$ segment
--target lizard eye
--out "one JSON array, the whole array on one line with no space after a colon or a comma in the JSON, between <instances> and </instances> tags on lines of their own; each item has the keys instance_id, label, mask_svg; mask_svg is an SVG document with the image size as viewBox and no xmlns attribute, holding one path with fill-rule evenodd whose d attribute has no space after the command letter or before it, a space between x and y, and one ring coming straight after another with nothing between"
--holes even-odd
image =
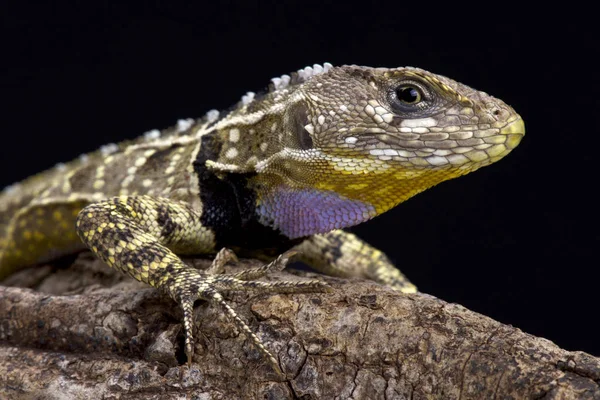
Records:
<instances>
[{"instance_id":1,"label":"lizard eye","mask_svg":"<svg viewBox=\"0 0 600 400\"><path fill-rule=\"evenodd\" d=\"M415 85L409 84L402 84L395 89L395 90L398 101L407 105L413 105L418 103L422 101L423 97L423 93L421 89Z\"/></svg>"},{"instance_id":2,"label":"lizard eye","mask_svg":"<svg viewBox=\"0 0 600 400\"><path fill-rule=\"evenodd\" d=\"M435 98L431 92L423 84L410 80L412 81L402 81L388 91L388 101L396 113L402 116L410 116L415 114L424 112L431 107Z\"/></svg>"}]
</instances>

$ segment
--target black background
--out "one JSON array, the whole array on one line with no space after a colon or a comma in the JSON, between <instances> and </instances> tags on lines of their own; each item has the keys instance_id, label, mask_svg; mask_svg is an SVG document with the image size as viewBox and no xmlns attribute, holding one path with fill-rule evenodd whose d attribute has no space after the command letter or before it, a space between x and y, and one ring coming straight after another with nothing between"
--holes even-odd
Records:
<instances>
[{"instance_id":1,"label":"black background","mask_svg":"<svg viewBox=\"0 0 600 400\"><path fill-rule=\"evenodd\" d=\"M353 229L362 237L386 252L422 291L462 305L533 334L543 336L570 350L583 350L600 357L599 326L599 204L597 195L599 138L599 80L596 60L599 35L594 22L585 18L586 10L573 13L554 9L554 15L530 14L488 1L477 9L440 11L429 2L410 11L401 3L265 4L184 5L154 1L143 5L106 5L99 1L59 6L22 5L2 9L0 96L2 103L0 114L0 187L109 143L133 137L151 129L172 126L178 118L199 117L211 108L226 109L247 91L263 89L271 78L314 63L353 64L376 66L418 66L450 77L505 100L523 116L528 134L520 146L503 161L462 178L441 184L378 218Z\"/></svg>"}]
</instances>

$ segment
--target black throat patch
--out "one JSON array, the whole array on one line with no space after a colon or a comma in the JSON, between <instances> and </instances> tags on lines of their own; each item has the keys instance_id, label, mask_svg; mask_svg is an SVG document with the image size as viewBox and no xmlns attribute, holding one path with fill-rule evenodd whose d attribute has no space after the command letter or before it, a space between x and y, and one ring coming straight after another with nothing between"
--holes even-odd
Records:
<instances>
[{"instance_id":1,"label":"black throat patch","mask_svg":"<svg viewBox=\"0 0 600 400\"><path fill-rule=\"evenodd\" d=\"M201 222L204 226L211 228L215 234L218 247L238 247L253 250L263 250L267 253L277 255L300 241L292 240L269 227L262 225L258 220L256 213L256 193L248 184L254 173L217 173L206 166L206 161L210 160L217 161L222 145L217 130L203 136L199 153L193 165L199 181L200 196L203 207Z\"/></svg>"}]
</instances>

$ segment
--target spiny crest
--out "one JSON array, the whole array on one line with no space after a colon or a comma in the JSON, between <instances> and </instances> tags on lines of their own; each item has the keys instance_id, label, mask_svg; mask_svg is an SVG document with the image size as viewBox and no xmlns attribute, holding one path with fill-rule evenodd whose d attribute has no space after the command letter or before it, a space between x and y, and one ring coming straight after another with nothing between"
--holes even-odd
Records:
<instances>
[{"instance_id":1,"label":"spiny crest","mask_svg":"<svg viewBox=\"0 0 600 400\"><path fill-rule=\"evenodd\" d=\"M280 77L276 77L271 79L272 84L269 87L270 91L285 89L290 85L297 84L304 82L310 79L314 76L322 73L326 73L332 68L333 68L332 64L325 62L323 65L315 64L311 67L312 66L307 66L294 72L289 75L285 74Z\"/></svg>"},{"instance_id":2,"label":"spiny crest","mask_svg":"<svg viewBox=\"0 0 600 400\"><path fill-rule=\"evenodd\" d=\"M334 66L331 64L326 62L321 65L316 63L312 66L307 66L289 74L285 74L279 77L272 78L268 88L268 92L272 92L287 89L290 85L299 84L307 81L314 76L324 73L326 73ZM260 94L250 91L241 97L241 99L237 106L238 107L245 107L251 104ZM221 116L218 110L211 110L205 114L204 119L209 125L217 121Z\"/></svg>"}]
</instances>

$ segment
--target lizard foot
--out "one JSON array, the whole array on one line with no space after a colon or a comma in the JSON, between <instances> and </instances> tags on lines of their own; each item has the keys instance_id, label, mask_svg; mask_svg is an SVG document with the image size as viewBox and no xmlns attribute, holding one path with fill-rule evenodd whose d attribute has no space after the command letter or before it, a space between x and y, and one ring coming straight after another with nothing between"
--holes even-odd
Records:
<instances>
[{"instance_id":1,"label":"lizard foot","mask_svg":"<svg viewBox=\"0 0 600 400\"><path fill-rule=\"evenodd\" d=\"M222 292L235 291L256 291L260 293L290 293L331 291L331 287L327 284L318 280L290 281L277 281L271 282L254 280L273 272L281 271L296 252L290 251L283 254L270 263L260 267L254 268L231 274L222 273L224 265L230 260L236 260L235 254L231 250L224 249L219 252L210 268L205 271L198 270L191 268L179 269L176 274L166 285L167 291L183 309L183 322L185 334L185 351L189 365L191 365L193 353L193 305L196 299L207 300L220 307L223 312L228 315L237 328L244 332L257 348L269 362L278 375L284 376L277 360L248 326L226 302L222 296Z\"/></svg>"}]
</instances>

